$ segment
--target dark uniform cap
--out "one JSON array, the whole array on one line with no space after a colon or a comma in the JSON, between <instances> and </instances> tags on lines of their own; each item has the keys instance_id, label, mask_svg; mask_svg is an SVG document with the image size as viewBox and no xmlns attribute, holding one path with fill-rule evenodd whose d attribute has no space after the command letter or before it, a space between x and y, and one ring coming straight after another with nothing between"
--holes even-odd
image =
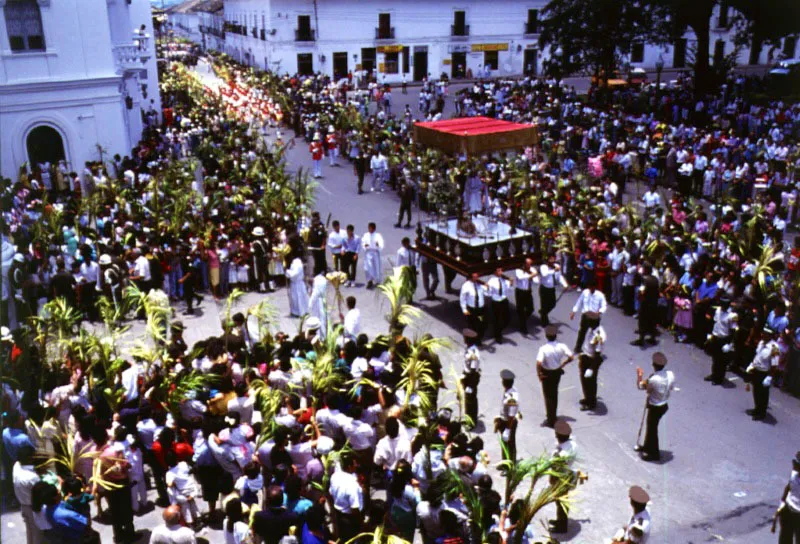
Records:
<instances>
[{"instance_id":1,"label":"dark uniform cap","mask_svg":"<svg viewBox=\"0 0 800 544\"><path fill-rule=\"evenodd\" d=\"M586 312L583 314L587 319L591 319L596 320L600 318L600 314L597 312Z\"/></svg>"},{"instance_id":2,"label":"dark uniform cap","mask_svg":"<svg viewBox=\"0 0 800 544\"><path fill-rule=\"evenodd\" d=\"M500 372L500 376L503 381L513 381L515 378L515 374L511 371L507 369L505 369Z\"/></svg>"},{"instance_id":3,"label":"dark uniform cap","mask_svg":"<svg viewBox=\"0 0 800 544\"><path fill-rule=\"evenodd\" d=\"M550 325L546 327L545 332L546 336L556 336L558 332L558 328L554 325Z\"/></svg>"},{"instance_id":4,"label":"dark uniform cap","mask_svg":"<svg viewBox=\"0 0 800 544\"><path fill-rule=\"evenodd\" d=\"M475 331L471 329L467 328L464 328L462 332L463 337L467 339L474 339L478 337L478 333Z\"/></svg>"},{"instance_id":5,"label":"dark uniform cap","mask_svg":"<svg viewBox=\"0 0 800 544\"><path fill-rule=\"evenodd\" d=\"M653 354L652 359L653 364L664 367L667 363L667 357L661 352L657 352Z\"/></svg>"},{"instance_id":6,"label":"dark uniform cap","mask_svg":"<svg viewBox=\"0 0 800 544\"><path fill-rule=\"evenodd\" d=\"M557 435L566 436L570 436L572 431L571 427L568 422L562 420L558 420L555 424L554 428Z\"/></svg>"},{"instance_id":7,"label":"dark uniform cap","mask_svg":"<svg viewBox=\"0 0 800 544\"><path fill-rule=\"evenodd\" d=\"M640 486L632 486L629 491L629 497L631 501L640 504L646 505L650 500L649 494Z\"/></svg>"}]
</instances>

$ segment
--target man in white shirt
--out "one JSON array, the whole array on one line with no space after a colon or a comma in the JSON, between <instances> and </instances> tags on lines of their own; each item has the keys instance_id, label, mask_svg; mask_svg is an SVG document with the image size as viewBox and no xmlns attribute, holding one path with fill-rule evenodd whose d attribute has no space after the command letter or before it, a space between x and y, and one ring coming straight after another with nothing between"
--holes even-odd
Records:
<instances>
[{"instance_id":1,"label":"man in white shirt","mask_svg":"<svg viewBox=\"0 0 800 544\"><path fill-rule=\"evenodd\" d=\"M572 467L577 454L577 446L575 442L571 437L572 428L566 421L560 420L555 424L555 433L557 444L551 456L554 459L564 459L568 467ZM561 503L557 501L557 515L555 520L550 520L550 531L554 533L566 533L568 529L568 520L567 511ZM550 476L550 485L558 484L558 477ZM571 481L571 487L575 485Z\"/></svg>"},{"instance_id":2,"label":"man in white shirt","mask_svg":"<svg viewBox=\"0 0 800 544\"><path fill-rule=\"evenodd\" d=\"M17 452L17 460L13 466L12 475L14 492L17 500L20 504L21 514L25 525L28 544L43 542L43 534L35 522L32 507L32 491L35 484L41 480L36 471L33 462L35 451L32 446L24 445Z\"/></svg>"},{"instance_id":3,"label":"man in white shirt","mask_svg":"<svg viewBox=\"0 0 800 544\"><path fill-rule=\"evenodd\" d=\"M576 313L581 311L581 319L578 334L574 348L574 351L580 351L584 341L586 333L590 327L594 328L600 324L600 320L607 308L607 302L604 294L596 289L596 280L592 277L576 302L570 315L570 320L573 320Z\"/></svg>"},{"instance_id":4,"label":"man in white shirt","mask_svg":"<svg viewBox=\"0 0 800 544\"><path fill-rule=\"evenodd\" d=\"M508 325L509 319L509 307L508 294L512 283L503 275L503 269L498 267L495 271L495 275L487 281L487 292L492 301L492 308L494 333L495 341L499 344L503 344L503 329Z\"/></svg>"},{"instance_id":5,"label":"man in white shirt","mask_svg":"<svg viewBox=\"0 0 800 544\"><path fill-rule=\"evenodd\" d=\"M479 275L473 272L470 277L462 286L460 292L460 307L466 319L466 328L472 329L478 333L477 343L480 347L483 338L484 330L485 292L484 286L479 283Z\"/></svg>"},{"instance_id":6,"label":"man in white shirt","mask_svg":"<svg viewBox=\"0 0 800 544\"><path fill-rule=\"evenodd\" d=\"M410 442L406 436L400 434L399 421L394 417L389 417L385 423L386 436L377 442L374 458L374 463L387 477L387 483L391 478L391 472L395 470L399 461L404 460L411 463L412 459Z\"/></svg>"},{"instance_id":7,"label":"man in white shirt","mask_svg":"<svg viewBox=\"0 0 800 544\"><path fill-rule=\"evenodd\" d=\"M330 479L330 493L333 500L333 508L340 541L347 542L361 532L362 511L364 507L363 490L355 473L356 463L353 454L343 453L340 458L340 466L333 474Z\"/></svg>"},{"instance_id":8,"label":"man in white shirt","mask_svg":"<svg viewBox=\"0 0 800 544\"><path fill-rule=\"evenodd\" d=\"M344 332L345 338L355 341L357 337L361 332L361 315L360 310L356 308L356 298L353 296L348 296L346 300L348 311L344 318Z\"/></svg>"},{"instance_id":9,"label":"man in white shirt","mask_svg":"<svg viewBox=\"0 0 800 544\"><path fill-rule=\"evenodd\" d=\"M776 371L779 364L780 352L780 347L775 338L775 332L768 327L764 327L760 340L756 348L754 358L746 370L753 391L754 409L749 409L745 412L755 420L762 420L766 417L769 401L769 395L772 379L772 374Z\"/></svg>"},{"instance_id":10,"label":"man in white shirt","mask_svg":"<svg viewBox=\"0 0 800 544\"><path fill-rule=\"evenodd\" d=\"M579 367L580 379L584 397L580 401L581 407L581 411L595 410L597 402L597 382L599 369L603 361L602 351L607 339L606 333L602 326L597 325L591 329L591 331L587 336L579 357Z\"/></svg>"},{"instance_id":11,"label":"man in white shirt","mask_svg":"<svg viewBox=\"0 0 800 544\"><path fill-rule=\"evenodd\" d=\"M534 307L532 293L532 283L537 274L536 270L532 268L533 262L531 258L526 258L522 269L515 270L515 302L519 325L520 332L524 335L528 334L527 322L534 311Z\"/></svg>"},{"instance_id":12,"label":"man in white shirt","mask_svg":"<svg viewBox=\"0 0 800 544\"><path fill-rule=\"evenodd\" d=\"M546 413L546 425L553 428L557 418L558 390L561 377L564 372L563 367L574 359L574 353L564 344L556 341L558 331L555 326L551 325L544 330L548 342L539 348L536 361L537 374L542 384Z\"/></svg>"},{"instance_id":13,"label":"man in white shirt","mask_svg":"<svg viewBox=\"0 0 800 544\"><path fill-rule=\"evenodd\" d=\"M342 271L342 266L343 244L346 234L340 228L340 224L338 220L334 220L332 223L332 229L328 234L327 241L327 245L330 250L332 257L334 270L338 271Z\"/></svg>"},{"instance_id":14,"label":"man in white shirt","mask_svg":"<svg viewBox=\"0 0 800 544\"><path fill-rule=\"evenodd\" d=\"M654 188L648 188L644 195L642 199L644 203L646 213L654 211L657 206L658 208L661 204L660 196Z\"/></svg>"},{"instance_id":15,"label":"man in white shirt","mask_svg":"<svg viewBox=\"0 0 800 544\"><path fill-rule=\"evenodd\" d=\"M630 259L630 255L624 246L623 239L616 239L613 250L608 257L610 266L611 282L611 304L619 307L623 304L622 289L625 269Z\"/></svg>"},{"instance_id":16,"label":"man in white shirt","mask_svg":"<svg viewBox=\"0 0 800 544\"><path fill-rule=\"evenodd\" d=\"M540 284L539 290L540 302L540 314L542 325L546 327L550 324L549 319L549 313L556 307L556 283L559 283L566 290L569 286L567 282L560 272L561 268L556 262L556 256L552 252L548 257L547 263L540 265L538 272L533 281Z\"/></svg>"},{"instance_id":17,"label":"man in white shirt","mask_svg":"<svg viewBox=\"0 0 800 544\"><path fill-rule=\"evenodd\" d=\"M781 527L779 535L779 543L792 542L793 538L797 539L800 534L800 452L798 452L792 460L792 469L789 480L785 488L779 510L780 514Z\"/></svg>"},{"instance_id":18,"label":"man in white shirt","mask_svg":"<svg viewBox=\"0 0 800 544\"><path fill-rule=\"evenodd\" d=\"M652 362L654 370L650 377L645 380L639 378L638 389L647 391L647 403L646 407L647 415L645 438L644 442L641 446L637 444L635 449L641 453L643 459L647 461L660 461L660 453L658 431L658 425L661 419L668 409L668 401L670 394L674 387L674 374L670 371L663 370L668 360L662 352L655 352L652 357ZM636 370L641 376L641 369Z\"/></svg>"},{"instance_id":19,"label":"man in white shirt","mask_svg":"<svg viewBox=\"0 0 800 544\"><path fill-rule=\"evenodd\" d=\"M727 364L728 354L731 350L730 345L732 338L733 331L739 327L737 325L738 315L730 309L731 300L728 295L723 295L720 299L720 306L717 307L714 314L712 332L709 341L712 360L712 365L711 374L705 377L704 380L712 382L713 385L720 385L724 382Z\"/></svg>"},{"instance_id":20,"label":"man in white shirt","mask_svg":"<svg viewBox=\"0 0 800 544\"><path fill-rule=\"evenodd\" d=\"M152 544L195 544L196 540L193 530L181 524L181 513L179 505L173 505L166 508L163 513L164 524L157 527L153 530L149 543Z\"/></svg>"},{"instance_id":21,"label":"man in white shirt","mask_svg":"<svg viewBox=\"0 0 800 544\"><path fill-rule=\"evenodd\" d=\"M634 512L629 521L612 539L613 543L640 544L646 544L650 535L651 517L647 509L647 505L650 499L646 491L638 486L632 486L629 491L629 497L631 506Z\"/></svg>"},{"instance_id":22,"label":"man in white shirt","mask_svg":"<svg viewBox=\"0 0 800 544\"><path fill-rule=\"evenodd\" d=\"M373 192L377 189L381 192L383 192L388 165L386 158L380 151L376 151L373 155L370 161L370 168L373 173L373 178L371 190Z\"/></svg>"}]
</instances>

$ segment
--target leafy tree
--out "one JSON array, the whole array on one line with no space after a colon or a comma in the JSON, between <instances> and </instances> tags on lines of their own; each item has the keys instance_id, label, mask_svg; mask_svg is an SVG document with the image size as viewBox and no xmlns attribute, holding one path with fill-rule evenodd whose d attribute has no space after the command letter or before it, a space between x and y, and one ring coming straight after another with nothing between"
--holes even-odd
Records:
<instances>
[{"instance_id":1,"label":"leafy tree","mask_svg":"<svg viewBox=\"0 0 800 544\"><path fill-rule=\"evenodd\" d=\"M780 48L782 38L800 33L800 3L794 0L763 0L756 2L748 0L731 0L730 4L739 14L736 35L736 40L741 44L748 43L759 55L765 44L769 47L770 58L774 50Z\"/></svg>"},{"instance_id":2,"label":"leafy tree","mask_svg":"<svg viewBox=\"0 0 800 544\"><path fill-rule=\"evenodd\" d=\"M558 78L577 72L587 72L601 77L601 83L604 87L609 77L620 63L622 56L628 54L634 42L665 43L668 36L664 22L668 10L663 6L645 10L639 0L598 0L590 2L579 0L551 0L544 9L540 41L541 47L549 47L552 54L546 69L550 74Z\"/></svg>"}]
</instances>

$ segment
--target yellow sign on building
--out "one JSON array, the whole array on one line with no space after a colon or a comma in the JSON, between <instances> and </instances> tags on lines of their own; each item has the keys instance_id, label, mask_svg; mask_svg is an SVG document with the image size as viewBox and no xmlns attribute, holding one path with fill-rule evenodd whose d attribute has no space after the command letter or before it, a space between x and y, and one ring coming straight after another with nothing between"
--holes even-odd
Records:
<instances>
[{"instance_id":1,"label":"yellow sign on building","mask_svg":"<svg viewBox=\"0 0 800 544\"><path fill-rule=\"evenodd\" d=\"M472 52L501 51L508 51L509 47L508 43L492 43L488 44L472 44L471 49Z\"/></svg>"},{"instance_id":2,"label":"yellow sign on building","mask_svg":"<svg viewBox=\"0 0 800 544\"><path fill-rule=\"evenodd\" d=\"M403 45L387 45L383 46L377 46L377 53L399 53L403 51Z\"/></svg>"}]
</instances>

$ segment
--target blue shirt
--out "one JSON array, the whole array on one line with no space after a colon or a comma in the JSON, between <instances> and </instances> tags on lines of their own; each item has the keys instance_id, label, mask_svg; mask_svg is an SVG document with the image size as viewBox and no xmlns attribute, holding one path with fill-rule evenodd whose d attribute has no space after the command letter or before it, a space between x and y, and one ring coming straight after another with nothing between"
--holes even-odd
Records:
<instances>
[{"instance_id":1,"label":"blue shirt","mask_svg":"<svg viewBox=\"0 0 800 544\"><path fill-rule=\"evenodd\" d=\"M299 517L304 518L306 513L313 505L312 501L308 499L300 497L300 498L293 500L289 500L284 493L284 504L287 509L288 510L298 515Z\"/></svg>"},{"instance_id":2,"label":"blue shirt","mask_svg":"<svg viewBox=\"0 0 800 544\"><path fill-rule=\"evenodd\" d=\"M342 243L343 251L348 252L359 253L361 245L360 237L355 235L351 238L348 236L345 237Z\"/></svg>"},{"instance_id":3,"label":"blue shirt","mask_svg":"<svg viewBox=\"0 0 800 544\"><path fill-rule=\"evenodd\" d=\"M710 284L705 280L703 281L697 290L697 292L699 299L710 298L714 298L718 289L718 285L714 282Z\"/></svg>"},{"instance_id":4,"label":"blue shirt","mask_svg":"<svg viewBox=\"0 0 800 544\"><path fill-rule=\"evenodd\" d=\"M772 329L775 333L780 335L785 331L789 324L789 319L785 316L776 316L774 310L769 313L766 321L770 329Z\"/></svg>"},{"instance_id":5,"label":"blue shirt","mask_svg":"<svg viewBox=\"0 0 800 544\"><path fill-rule=\"evenodd\" d=\"M18 453L19 449L26 445L33 447L33 445L27 434L23 430L9 427L3 430L2 435L4 449L12 464L16 462L18 458Z\"/></svg>"},{"instance_id":6,"label":"blue shirt","mask_svg":"<svg viewBox=\"0 0 800 544\"><path fill-rule=\"evenodd\" d=\"M46 516L48 520L64 542L73 543L71 542L80 543L87 527L87 518L70 509L62 502L57 505L46 507Z\"/></svg>"}]
</instances>

